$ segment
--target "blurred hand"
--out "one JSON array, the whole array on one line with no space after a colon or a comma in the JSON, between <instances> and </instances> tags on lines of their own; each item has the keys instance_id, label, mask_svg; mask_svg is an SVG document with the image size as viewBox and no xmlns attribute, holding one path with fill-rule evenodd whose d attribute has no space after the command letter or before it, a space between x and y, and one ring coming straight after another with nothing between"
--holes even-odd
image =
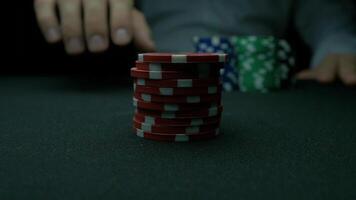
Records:
<instances>
[{"instance_id":1,"label":"blurred hand","mask_svg":"<svg viewBox=\"0 0 356 200\"><path fill-rule=\"evenodd\" d=\"M108 48L111 34L112 42L120 46L126 45L133 40L135 44L140 50L147 51L154 51L154 43L151 38L150 34L150 30L143 14L133 7L133 0L34 0L35 11L39 25L46 39L50 43L54 43L63 40L67 54L78 54L84 52L86 45L91 52L100 52L104 51ZM56 16L56 7L58 7L60 21Z\"/></svg>"},{"instance_id":2,"label":"blurred hand","mask_svg":"<svg viewBox=\"0 0 356 200\"><path fill-rule=\"evenodd\" d=\"M321 64L312 69L308 69L301 72L297 74L297 78L304 80L310 79L318 81L322 83L330 83L334 81L338 78L346 85L351 86L356 86L356 54L333 54L327 56L321 63Z\"/></svg>"}]
</instances>

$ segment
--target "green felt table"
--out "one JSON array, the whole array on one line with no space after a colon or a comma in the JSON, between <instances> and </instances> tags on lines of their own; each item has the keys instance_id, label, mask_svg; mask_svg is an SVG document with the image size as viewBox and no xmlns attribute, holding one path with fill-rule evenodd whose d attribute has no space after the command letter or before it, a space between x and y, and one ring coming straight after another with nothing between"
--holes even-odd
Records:
<instances>
[{"instance_id":1,"label":"green felt table","mask_svg":"<svg viewBox=\"0 0 356 200\"><path fill-rule=\"evenodd\" d=\"M225 107L221 127L222 135L213 140L189 143L168 143L151 141L136 137L131 130L133 109L131 105L132 97L132 87L128 84L111 84L102 80L90 78L58 76L19 76L17 77L0 77L0 200L23 199L66 199L263 199L356 199L356 88L345 88L340 85L322 86L312 83L302 83L294 89L267 94L224 93L223 100Z\"/></svg>"}]
</instances>

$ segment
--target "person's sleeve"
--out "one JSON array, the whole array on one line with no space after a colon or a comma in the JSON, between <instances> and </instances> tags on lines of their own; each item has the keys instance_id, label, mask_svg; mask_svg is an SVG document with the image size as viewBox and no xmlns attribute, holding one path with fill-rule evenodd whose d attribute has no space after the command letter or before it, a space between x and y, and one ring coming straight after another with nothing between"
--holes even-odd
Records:
<instances>
[{"instance_id":1,"label":"person's sleeve","mask_svg":"<svg viewBox=\"0 0 356 200\"><path fill-rule=\"evenodd\" d=\"M356 53L356 19L355 15L356 11L354 2L351 0L296 0L295 11L295 22L297 30L305 41L311 48L313 52L311 63L312 67L320 63L325 56L332 53Z\"/></svg>"}]
</instances>

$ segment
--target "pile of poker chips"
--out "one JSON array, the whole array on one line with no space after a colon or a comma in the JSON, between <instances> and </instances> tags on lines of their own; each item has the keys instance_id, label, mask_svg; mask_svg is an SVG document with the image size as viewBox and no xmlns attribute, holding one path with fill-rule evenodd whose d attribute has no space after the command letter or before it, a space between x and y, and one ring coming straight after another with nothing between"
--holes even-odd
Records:
<instances>
[{"instance_id":1,"label":"pile of poker chips","mask_svg":"<svg viewBox=\"0 0 356 200\"><path fill-rule=\"evenodd\" d=\"M222 110L221 97L221 81L219 75L220 71L227 59L227 55L219 53L196 53L180 54L158 53L139 54L135 67L131 68L131 75L134 79L134 87L133 104L135 107L135 112L133 120L133 128L134 132L137 136L153 140L182 142L187 141L200 140L212 138L219 134L219 128Z\"/></svg>"},{"instance_id":2,"label":"pile of poker chips","mask_svg":"<svg viewBox=\"0 0 356 200\"><path fill-rule=\"evenodd\" d=\"M238 84L237 73L235 69L236 61L236 55L234 50L234 46L232 44L230 40L230 38L224 37L219 37L216 36L212 37L194 37L193 39L195 50L196 52L203 53L224 53L228 55L228 59L220 73L221 73L221 77L224 91L230 92L231 91L238 89Z\"/></svg>"},{"instance_id":3,"label":"pile of poker chips","mask_svg":"<svg viewBox=\"0 0 356 200\"><path fill-rule=\"evenodd\" d=\"M198 52L223 52L229 55L231 59L225 64L224 69L221 74L224 88L225 91L231 91L238 88L243 92L267 92L289 86L291 82L291 69L294 65L294 59L291 48L286 40L281 39L271 36L248 36L222 37L215 36L211 37L196 37L193 39L195 50Z\"/></svg>"},{"instance_id":4,"label":"pile of poker chips","mask_svg":"<svg viewBox=\"0 0 356 200\"><path fill-rule=\"evenodd\" d=\"M237 70L239 74L239 86L241 91L248 92L252 92L256 91L265 92L282 88L283 84L286 84L289 79L289 75L290 67L295 64L290 54L291 50L287 42L283 40L270 36L240 36L238 37L233 37L232 41L234 45L236 53L238 56L238 61L236 64Z\"/></svg>"}]
</instances>

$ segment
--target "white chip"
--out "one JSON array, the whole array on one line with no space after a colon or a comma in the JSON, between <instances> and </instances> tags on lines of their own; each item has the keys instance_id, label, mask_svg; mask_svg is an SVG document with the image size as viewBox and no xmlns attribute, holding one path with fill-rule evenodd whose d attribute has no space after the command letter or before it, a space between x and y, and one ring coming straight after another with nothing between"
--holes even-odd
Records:
<instances>
[{"instance_id":1,"label":"white chip","mask_svg":"<svg viewBox=\"0 0 356 200\"><path fill-rule=\"evenodd\" d=\"M286 51L288 52L292 51L291 50L290 46L286 40L281 40L280 39L279 44L281 47L282 48Z\"/></svg>"},{"instance_id":2,"label":"white chip","mask_svg":"<svg viewBox=\"0 0 356 200\"><path fill-rule=\"evenodd\" d=\"M212 107L214 108L209 108L209 116L216 116L218 113L218 108L216 107Z\"/></svg>"},{"instance_id":3,"label":"white chip","mask_svg":"<svg viewBox=\"0 0 356 200\"><path fill-rule=\"evenodd\" d=\"M220 42L220 38L216 36L212 37L212 38L211 42L212 40L212 45L217 46L219 46Z\"/></svg>"},{"instance_id":4,"label":"white chip","mask_svg":"<svg viewBox=\"0 0 356 200\"><path fill-rule=\"evenodd\" d=\"M226 55L224 54L218 54L219 58L219 62L225 62L226 60Z\"/></svg>"},{"instance_id":5,"label":"white chip","mask_svg":"<svg viewBox=\"0 0 356 200\"><path fill-rule=\"evenodd\" d=\"M172 58L172 63L186 63L187 61L187 57L186 55L178 54L174 54L170 57Z\"/></svg>"},{"instance_id":6,"label":"white chip","mask_svg":"<svg viewBox=\"0 0 356 200\"><path fill-rule=\"evenodd\" d=\"M137 99L136 101L134 98L133 102L133 106L138 107Z\"/></svg>"},{"instance_id":7,"label":"white chip","mask_svg":"<svg viewBox=\"0 0 356 200\"><path fill-rule=\"evenodd\" d=\"M176 118L175 114L171 113L162 113L161 116L161 118L168 119L172 119Z\"/></svg>"},{"instance_id":8,"label":"white chip","mask_svg":"<svg viewBox=\"0 0 356 200\"><path fill-rule=\"evenodd\" d=\"M199 96L187 96L186 101L188 103L199 103L201 100Z\"/></svg>"},{"instance_id":9,"label":"white chip","mask_svg":"<svg viewBox=\"0 0 356 200\"><path fill-rule=\"evenodd\" d=\"M199 43L199 47L201 50L205 50L209 47L204 43L201 43L200 45Z\"/></svg>"},{"instance_id":10,"label":"white chip","mask_svg":"<svg viewBox=\"0 0 356 200\"><path fill-rule=\"evenodd\" d=\"M233 83L237 83L237 78L235 74L231 72L229 72L228 74L227 72L227 76Z\"/></svg>"},{"instance_id":11,"label":"white chip","mask_svg":"<svg viewBox=\"0 0 356 200\"><path fill-rule=\"evenodd\" d=\"M175 137L175 141L178 142L182 142L189 141L189 136L180 134L181 135L176 135Z\"/></svg>"},{"instance_id":12,"label":"white chip","mask_svg":"<svg viewBox=\"0 0 356 200\"><path fill-rule=\"evenodd\" d=\"M266 69L271 70L273 70L274 67L272 62L265 62L264 64L266 68Z\"/></svg>"},{"instance_id":13,"label":"white chip","mask_svg":"<svg viewBox=\"0 0 356 200\"><path fill-rule=\"evenodd\" d=\"M197 126L202 124L205 122L201 119L192 119L190 125L193 126Z\"/></svg>"},{"instance_id":14,"label":"white chip","mask_svg":"<svg viewBox=\"0 0 356 200\"><path fill-rule=\"evenodd\" d=\"M136 135L140 137L144 137L144 131L137 129L136 130Z\"/></svg>"},{"instance_id":15,"label":"white chip","mask_svg":"<svg viewBox=\"0 0 356 200\"><path fill-rule=\"evenodd\" d=\"M251 36L247 38L249 39L247 40L252 41L256 41L257 40L257 36Z\"/></svg>"},{"instance_id":16,"label":"white chip","mask_svg":"<svg viewBox=\"0 0 356 200\"><path fill-rule=\"evenodd\" d=\"M227 44L226 43L222 43L220 46L221 49L226 50L229 48Z\"/></svg>"},{"instance_id":17,"label":"white chip","mask_svg":"<svg viewBox=\"0 0 356 200\"><path fill-rule=\"evenodd\" d=\"M155 124L155 120L154 117L149 116L145 116L144 123L149 124Z\"/></svg>"},{"instance_id":18,"label":"white chip","mask_svg":"<svg viewBox=\"0 0 356 200\"><path fill-rule=\"evenodd\" d=\"M170 104L164 104L164 110L167 111L178 111L179 110L179 106L178 105Z\"/></svg>"},{"instance_id":19,"label":"white chip","mask_svg":"<svg viewBox=\"0 0 356 200\"><path fill-rule=\"evenodd\" d=\"M142 62L143 60L144 62L144 58L143 54L138 54L138 60Z\"/></svg>"},{"instance_id":20,"label":"white chip","mask_svg":"<svg viewBox=\"0 0 356 200\"><path fill-rule=\"evenodd\" d=\"M149 66L149 70L152 71L162 71L162 67L161 64L157 63L150 63Z\"/></svg>"},{"instance_id":21,"label":"white chip","mask_svg":"<svg viewBox=\"0 0 356 200\"><path fill-rule=\"evenodd\" d=\"M214 53L215 51L213 47L208 47L206 50L206 52L210 53Z\"/></svg>"},{"instance_id":22,"label":"white chip","mask_svg":"<svg viewBox=\"0 0 356 200\"><path fill-rule=\"evenodd\" d=\"M162 73L158 71L149 71L149 78L152 79L162 79Z\"/></svg>"},{"instance_id":23,"label":"white chip","mask_svg":"<svg viewBox=\"0 0 356 200\"><path fill-rule=\"evenodd\" d=\"M141 94L141 98L145 101L147 102L151 102L151 95L149 94Z\"/></svg>"},{"instance_id":24,"label":"white chip","mask_svg":"<svg viewBox=\"0 0 356 200\"><path fill-rule=\"evenodd\" d=\"M173 88L159 88L161 96L162 95L173 95Z\"/></svg>"},{"instance_id":25,"label":"white chip","mask_svg":"<svg viewBox=\"0 0 356 200\"><path fill-rule=\"evenodd\" d=\"M256 50L255 46L254 46L250 44L246 46L246 48L248 51L255 52Z\"/></svg>"},{"instance_id":26,"label":"white chip","mask_svg":"<svg viewBox=\"0 0 356 200\"><path fill-rule=\"evenodd\" d=\"M242 65L244 69L249 71L252 70L252 64L251 66L250 62L247 61L242 64Z\"/></svg>"},{"instance_id":27,"label":"white chip","mask_svg":"<svg viewBox=\"0 0 356 200\"><path fill-rule=\"evenodd\" d=\"M143 79L137 79L137 85L146 85L145 80Z\"/></svg>"},{"instance_id":28,"label":"white chip","mask_svg":"<svg viewBox=\"0 0 356 200\"><path fill-rule=\"evenodd\" d=\"M185 133L190 134L195 134L200 132L200 128L197 126L193 126L195 127L189 127L185 129Z\"/></svg>"},{"instance_id":29,"label":"white chip","mask_svg":"<svg viewBox=\"0 0 356 200\"><path fill-rule=\"evenodd\" d=\"M264 54L260 54L256 57L260 60L266 60L266 55Z\"/></svg>"},{"instance_id":30,"label":"white chip","mask_svg":"<svg viewBox=\"0 0 356 200\"><path fill-rule=\"evenodd\" d=\"M229 83L224 83L223 86L225 91L229 92L233 91L233 88L231 84Z\"/></svg>"},{"instance_id":31,"label":"white chip","mask_svg":"<svg viewBox=\"0 0 356 200\"><path fill-rule=\"evenodd\" d=\"M287 55L285 51L278 51L278 54L279 58L284 60L287 59Z\"/></svg>"},{"instance_id":32,"label":"white chip","mask_svg":"<svg viewBox=\"0 0 356 200\"><path fill-rule=\"evenodd\" d=\"M246 45L248 42L246 39L241 39L241 44Z\"/></svg>"},{"instance_id":33,"label":"white chip","mask_svg":"<svg viewBox=\"0 0 356 200\"><path fill-rule=\"evenodd\" d=\"M177 82L177 87L192 87L193 85L193 81L190 79L178 79Z\"/></svg>"},{"instance_id":34,"label":"white chip","mask_svg":"<svg viewBox=\"0 0 356 200\"><path fill-rule=\"evenodd\" d=\"M142 124L141 122L141 126L140 124L142 130L148 132L152 132L152 126L147 124Z\"/></svg>"}]
</instances>

